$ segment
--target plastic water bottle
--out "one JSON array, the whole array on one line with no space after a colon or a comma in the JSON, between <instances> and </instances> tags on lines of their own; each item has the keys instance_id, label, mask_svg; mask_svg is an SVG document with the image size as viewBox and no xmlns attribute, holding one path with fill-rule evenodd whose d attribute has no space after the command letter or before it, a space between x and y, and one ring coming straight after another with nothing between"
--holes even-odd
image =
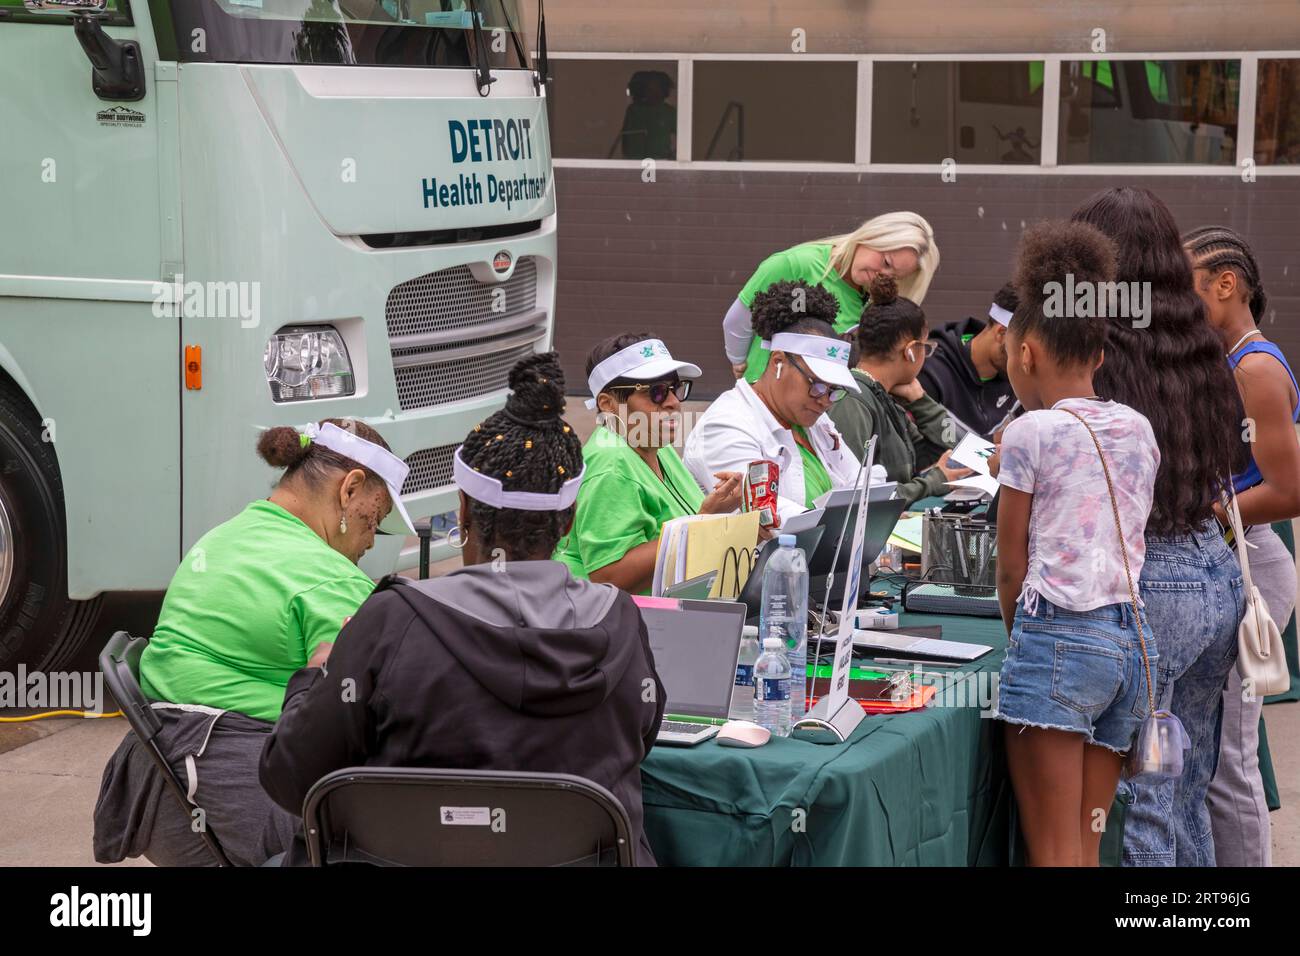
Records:
<instances>
[{"instance_id":1,"label":"plastic water bottle","mask_svg":"<svg viewBox=\"0 0 1300 956\"><path fill-rule=\"evenodd\" d=\"M733 693L732 710L735 714L748 716L752 713L754 689L754 666L760 654L760 650L757 638L757 628L746 626L743 631L739 652Z\"/></svg>"},{"instance_id":2,"label":"plastic water bottle","mask_svg":"<svg viewBox=\"0 0 1300 956\"><path fill-rule=\"evenodd\" d=\"M796 547L795 535L783 534L778 537L778 549L767 561L763 576L759 632L764 638L777 637L783 640L791 671L791 689L792 713L796 719L805 714L807 694L807 619L809 576L806 557L802 549Z\"/></svg>"},{"instance_id":3,"label":"plastic water bottle","mask_svg":"<svg viewBox=\"0 0 1300 956\"><path fill-rule=\"evenodd\" d=\"M792 722L791 712L790 669L784 642L780 637L769 637L763 642L764 651L755 664L754 722L769 730L773 736L789 736Z\"/></svg>"}]
</instances>

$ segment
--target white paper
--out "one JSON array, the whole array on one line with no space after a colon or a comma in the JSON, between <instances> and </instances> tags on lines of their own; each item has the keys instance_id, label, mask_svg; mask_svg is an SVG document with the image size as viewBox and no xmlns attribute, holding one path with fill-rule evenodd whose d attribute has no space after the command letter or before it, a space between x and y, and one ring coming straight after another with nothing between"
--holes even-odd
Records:
<instances>
[{"instance_id":1,"label":"white paper","mask_svg":"<svg viewBox=\"0 0 1300 956\"><path fill-rule=\"evenodd\" d=\"M977 474L971 477L956 480L949 483L950 487L972 487L980 490L991 497L997 493L999 486L997 479L987 474Z\"/></svg>"},{"instance_id":2,"label":"white paper","mask_svg":"<svg viewBox=\"0 0 1300 956\"><path fill-rule=\"evenodd\" d=\"M949 457L950 464L971 469L982 475L988 475L989 468L987 459L995 452L997 446L973 433L968 433L952 451Z\"/></svg>"}]
</instances>

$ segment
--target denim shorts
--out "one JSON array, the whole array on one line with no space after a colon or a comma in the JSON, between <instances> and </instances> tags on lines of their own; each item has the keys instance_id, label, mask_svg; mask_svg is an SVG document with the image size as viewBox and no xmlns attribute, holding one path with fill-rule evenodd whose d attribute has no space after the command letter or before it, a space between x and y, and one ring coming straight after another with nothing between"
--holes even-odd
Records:
<instances>
[{"instance_id":1,"label":"denim shorts","mask_svg":"<svg viewBox=\"0 0 1300 956\"><path fill-rule=\"evenodd\" d=\"M1091 743L1121 753L1127 751L1149 709L1146 676L1131 605L1115 603L1080 613L1057 606L1039 595L1033 614L1018 606L1000 675L995 716L1005 722L1080 733ZM1153 677L1157 672L1157 648L1143 615L1143 632Z\"/></svg>"}]
</instances>

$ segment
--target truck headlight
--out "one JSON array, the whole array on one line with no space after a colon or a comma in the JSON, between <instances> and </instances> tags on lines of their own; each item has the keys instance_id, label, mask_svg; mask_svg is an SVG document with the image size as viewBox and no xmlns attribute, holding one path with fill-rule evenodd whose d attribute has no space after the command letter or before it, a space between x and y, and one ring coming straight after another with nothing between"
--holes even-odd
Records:
<instances>
[{"instance_id":1,"label":"truck headlight","mask_svg":"<svg viewBox=\"0 0 1300 956\"><path fill-rule=\"evenodd\" d=\"M355 394L355 378L346 346L340 333L331 326L303 326L280 329L268 340L264 355L265 374L275 402L286 402L345 396Z\"/></svg>"}]
</instances>

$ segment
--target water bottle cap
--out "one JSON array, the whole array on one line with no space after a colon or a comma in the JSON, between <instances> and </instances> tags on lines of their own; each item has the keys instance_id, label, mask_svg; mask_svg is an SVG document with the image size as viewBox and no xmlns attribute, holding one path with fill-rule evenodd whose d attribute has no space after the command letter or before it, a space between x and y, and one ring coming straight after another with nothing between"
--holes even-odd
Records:
<instances>
[{"instance_id":1,"label":"water bottle cap","mask_svg":"<svg viewBox=\"0 0 1300 956\"><path fill-rule=\"evenodd\" d=\"M785 645L783 639L775 637L769 637L764 639L763 646L765 650L779 651L784 649Z\"/></svg>"},{"instance_id":2,"label":"water bottle cap","mask_svg":"<svg viewBox=\"0 0 1300 956\"><path fill-rule=\"evenodd\" d=\"M779 546L792 548L796 546L797 542L797 537L793 534L780 534L778 540Z\"/></svg>"}]
</instances>

